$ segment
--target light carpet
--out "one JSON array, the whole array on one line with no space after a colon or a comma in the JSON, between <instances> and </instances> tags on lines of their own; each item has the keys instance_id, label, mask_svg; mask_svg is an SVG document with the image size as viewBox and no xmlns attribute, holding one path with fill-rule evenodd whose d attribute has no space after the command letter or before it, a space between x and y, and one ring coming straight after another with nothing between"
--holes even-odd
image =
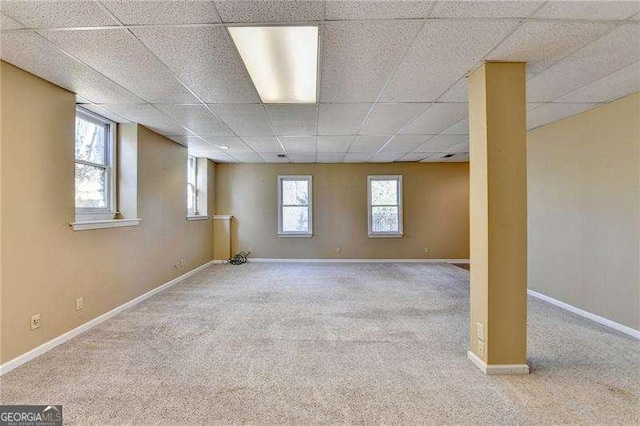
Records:
<instances>
[{"instance_id":1,"label":"light carpet","mask_svg":"<svg viewBox=\"0 0 640 426\"><path fill-rule=\"evenodd\" d=\"M107 321L0 378L2 404L63 404L65 423L71 424L316 423L490 423L523 424L558 423L640 423L640 343L636 340L532 298L529 302L529 362L533 373L527 376L484 376L467 358L468 336L469 272L446 264L249 264L239 266L215 265Z\"/></svg>"}]
</instances>

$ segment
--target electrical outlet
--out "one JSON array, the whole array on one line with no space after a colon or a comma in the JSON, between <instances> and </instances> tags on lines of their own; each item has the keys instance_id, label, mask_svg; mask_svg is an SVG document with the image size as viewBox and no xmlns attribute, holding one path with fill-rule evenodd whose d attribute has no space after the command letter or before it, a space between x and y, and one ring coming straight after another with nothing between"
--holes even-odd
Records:
<instances>
[{"instance_id":1,"label":"electrical outlet","mask_svg":"<svg viewBox=\"0 0 640 426\"><path fill-rule=\"evenodd\" d=\"M429 248L425 246L424 249L424 253L427 254L429 253Z\"/></svg>"},{"instance_id":2,"label":"electrical outlet","mask_svg":"<svg viewBox=\"0 0 640 426\"><path fill-rule=\"evenodd\" d=\"M79 311L83 309L83 298L81 297L76 299L76 310Z\"/></svg>"},{"instance_id":3,"label":"electrical outlet","mask_svg":"<svg viewBox=\"0 0 640 426\"><path fill-rule=\"evenodd\" d=\"M180 259L179 266L180 264L180 268L183 268L185 263L184 259Z\"/></svg>"},{"instance_id":4,"label":"electrical outlet","mask_svg":"<svg viewBox=\"0 0 640 426\"><path fill-rule=\"evenodd\" d=\"M33 330L39 328L41 324L41 316L40 314L36 314L32 316L31 315L30 329Z\"/></svg>"},{"instance_id":5,"label":"electrical outlet","mask_svg":"<svg viewBox=\"0 0 640 426\"><path fill-rule=\"evenodd\" d=\"M476 331L477 337L477 339L482 341L486 340L484 338L484 328L482 323L478 322L477 323Z\"/></svg>"},{"instance_id":6,"label":"electrical outlet","mask_svg":"<svg viewBox=\"0 0 640 426\"><path fill-rule=\"evenodd\" d=\"M477 343L477 355L482 359L484 359L484 342L480 340L478 340Z\"/></svg>"}]
</instances>

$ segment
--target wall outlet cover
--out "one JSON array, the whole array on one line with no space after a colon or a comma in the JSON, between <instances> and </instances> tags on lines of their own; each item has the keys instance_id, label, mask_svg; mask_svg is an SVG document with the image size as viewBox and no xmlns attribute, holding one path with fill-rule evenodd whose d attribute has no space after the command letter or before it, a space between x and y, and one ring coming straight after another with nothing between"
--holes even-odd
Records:
<instances>
[{"instance_id":1,"label":"wall outlet cover","mask_svg":"<svg viewBox=\"0 0 640 426\"><path fill-rule=\"evenodd\" d=\"M31 315L30 329L33 330L39 328L41 324L41 316L40 314L36 314L32 316Z\"/></svg>"},{"instance_id":2,"label":"wall outlet cover","mask_svg":"<svg viewBox=\"0 0 640 426\"><path fill-rule=\"evenodd\" d=\"M76 299L76 310L78 311L83 309L83 298L80 298Z\"/></svg>"}]
</instances>

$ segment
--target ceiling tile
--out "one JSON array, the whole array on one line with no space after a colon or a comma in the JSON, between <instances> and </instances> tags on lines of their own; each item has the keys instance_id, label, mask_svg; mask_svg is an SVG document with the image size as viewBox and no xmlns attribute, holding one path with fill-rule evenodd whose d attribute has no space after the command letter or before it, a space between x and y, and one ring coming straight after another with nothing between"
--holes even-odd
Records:
<instances>
[{"instance_id":1,"label":"ceiling tile","mask_svg":"<svg viewBox=\"0 0 640 426\"><path fill-rule=\"evenodd\" d=\"M432 154L424 153L409 153L399 158L397 161L406 162L414 162L419 161L431 155Z\"/></svg>"},{"instance_id":2,"label":"ceiling tile","mask_svg":"<svg viewBox=\"0 0 640 426\"><path fill-rule=\"evenodd\" d=\"M265 105L267 113L270 117L275 130L276 134L281 135L294 135L298 136L307 135L316 135L316 123L317 109L316 105Z\"/></svg>"},{"instance_id":3,"label":"ceiling tile","mask_svg":"<svg viewBox=\"0 0 640 426\"><path fill-rule=\"evenodd\" d=\"M191 149L200 149L200 150L213 148L207 143L200 138L196 136L177 136L165 135L165 137L181 145L189 147Z\"/></svg>"},{"instance_id":4,"label":"ceiling tile","mask_svg":"<svg viewBox=\"0 0 640 426\"><path fill-rule=\"evenodd\" d=\"M141 0L134 1L128 0L103 0L102 3L125 25L132 25L143 24L147 25L176 24L215 23L220 22L213 3L209 1L195 0Z\"/></svg>"},{"instance_id":5,"label":"ceiling tile","mask_svg":"<svg viewBox=\"0 0 640 426\"><path fill-rule=\"evenodd\" d=\"M449 127L443 131L442 130L442 134L455 134L468 135L469 133L469 121L468 117L461 120Z\"/></svg>"},{"instance_id":6,"label":"ceiling tile","mask_svg":"<svg viewBox=\"0 0 640 426\"><path fill-rule=\"evenodd\" d=\"M392 136L356 136L349 150L350 153L376 153Z\"/></svg>"},{"instance_id":7,"label":"ceiling tile","mask_svg":"<svg viewBox=\"0 0 640 426\"><path fill-rule=\"evenodd\" d=\"M240 162L247 163L263 163L264 161L258 154L251 152L238 152L230 154L234 157L234 158Z\"/></svg>"},{"instance_id":8,"label":"ceiling tile","mask_svg":"<svg viewBox=\"0 0 640 426\"><path fill-rule=\"evenodd\" d=\"M192 90L207 103L259 103L259 98L243 63L233 43L223 27L155 27L153 28L136 28L131 31L147 46Z\"/></svg>"},{"instance_id":9,"label":"ceiling tile","mask_svg":"<svg viewBox=\"0 0 640 426\"><path fill-rule=\"evenodd\" d=\"M619 20L627 18L640 10L640 3L636 1L591 1L549 1L533 15L537 18L562 19L606 20Z\"/></svg>"},{"instance_id":10,"label":"ceiling tile","mask_svg":"<svg viewBox=\"0 0 640 426\"><path fill-rule=\"evenodd\" d=\"M262 105L258 104L212 104L209 105L220 118L233 130L240 136L271 136L273 133L268 117Z\"/></svg>"},{"instance_id":11,"label":"ceiling tile","mask_svg":"<svg viewBox=\"0 0 640 426\"><path fill-rule=\"evenodd\" d=\"M372 153L346 153L343 159L344 164L345 163L361 163L366 162L372 157Z\"/></svg>"},{"instance_id":12,"label":"ceiling tile","mask_svg":"<svg viewBox=\"0 0 640 426\"><path fill-rule=\"evenodd\" d=\"M143 103L144 101L120 86L101 75L89 67L84 65L65 54L50 42L37 34L32 32L2 33L0 51L2 59L14 65L73 92L92 102L99 103Z\"/></svg>"},{"instance_id":13,"label":"ceiling tile","mask_svg":"<svg viewBox=\"0 0 640 426\"><path fill-rule=\"evenodd\" d=\"M385 153L407 153L413 150L424 143L428 139L432 137L431 135L427 136L413 135L397 135L392 139L384 146L380 152Z\"/></svg>"},{"instance_id":14,"label":"ceiling tile","mask_svg":"<svg viewBox=\"0 0 640 426\"><path fill-rule=\"evenodd\" d=\"M448 89L437 101L444 102L468 102L468 79L465 77L459 80Z\"/></svg>"},{"instance_id":15,"label":"ceiling tile","mask_svg":"<svg viewBox=\"0 0 640 426\"><path fill-rule=\"evenodd\" d=\"M594 40L613 28L616 24L603 22L564 22L530 21L524 23L510 35L493 51L486 58L490 60L504 61L527 62L527 70L531 72L541 72L562 58L572 53L577 49Z\"/></svg>"},{"instance_id":16,"label":"ceiling tile","mask_svg":"<svg viewBox=\"0 0 640 426\"><path fill-rule=\"evenodd\" d=\"M354 135L348 136L317 136L317 149L318 153L324 152L326 153L345 152L349 149L354 139Z\"/></svg>"},{"instance_id":17,"label":"ceiling tile","mask_svg":"<svg viewBox=\"0 0 640 426\"><path fill-rule=\"evenodd\" d=\"M420 161L421 163L430 162L442 162L446 161L446 157L444 160L442 157L444 155L448 155L445 153L439 152L437 153L432 153L428 156L421 160Z\"/></svg>"},{"instance_id":18,"label":"ceiling tile","mask_svg":"<svg viewBox=\"0 0 640 426\"><path fill-rule=\"evenodd\" d=\"M431 17L440 18L523 18L532 14L540 5L544 3L543 1L439 1L434 8Z\"/></svg>"},{"instance_id":19,"label":"ceiling tile","mask_svg":"<svg viewBox=\"0 0 640 426\"><path fill-rule=\"evenodd\" d=\"M285 149L288 154L297 153L316 153L316 140L315 136L292 136L290 137L280 137L280 140Z\"/></svg>"},{"instance_id":20,"label":"ceiling tile","mask_svg":"<svg viewBox=\"0 0 640 426\"><path fill-rule=\"evenodd\" d=\"M316 161L316 154L314 153L310 154L306 153L293 153L289 155L289 157L290 161L296 163L315 163Z\"/></svg>"},{"instance_id":21,"label":"ceiling tile","mask_svg":"<svg viewBox=\"0 0 640 426\"><path fill-rule=\"evenodd\" d=\"M41 33L51 41L98 71L149 102L156 103L196 103L197 99L190 94L171 74L168 69L135 38L125 29L108 30L45 31Z\"/></svg>"},{"instance_id":22,"label":"ceiling tile","mask_svg":"<svg viewBox=\"0 0 640 426\"><path fill-rule=\"evenodd\" d=\"M527 112L527 128L530 129L554 122L577 114L598 105L591 103L584 104L578 103L550 103L531 110Z\"/></svg>"},{"instance_id":23,"label":"ceiling tile","mask_svg":"<svg viewBox=\"0 0 640 426\"><path fill-rule=\"evenodd\" d=\"M81 107L85 109L89 110L101 116L117 123L130 123L130 120L100 106L91 104L82 104Z\"/></svg>"},{"instance_id":24,"label":"ceiling tile","mask_svg":"<svg viewBox=\"0 0 640 426\"><path fill-rule=\"evenodd\" d=\"M107 26L117 25L116 21L95 2L84 0L63 0L59 1L45 0L14 1L10 0L2 0L2 12L30 28L57 28L80 27Z\"/></svg>"},{"instance_id":25,"label":"ceiling tile","mask_svg":"<svg viewBox=\"0 0 640 426\"><path fill-rule=\"evenodd\" d=\"M468 135L436 135L414 150L414 152L441 152L446 150L449 148L468 140Z\"/></svg>"},{"instance_id":26,"label":"ceiling tile","mask_svg":"<svg viewBox=\"0 0 640 426\"><path fill-rule=\"evenodd\" d=\"M291 0L285 1L245 0L239 1L225 0L223 1L216 1L215 5L223 21L232 23L243 22L251 23L262 22L291 22L320 21L322 18L322 13L323 5L321 1L313 1Z\"/></svg>"},{"instance_id":27,"label":"ceiling tile","mask_svg":"<svg viewBox=\"0 0 640 426\"><path fill-rule=\"evenodd\" d=\"M458 153L451 157L446 160L446 162L469 162L470 160L469 154L470 153L467 152L463 153Z\"/></svg>"},{"instance_id":28,"label":"ceiling tile","mask_svg":"<svg viewBox=\"0 0 640 426\"><path fill-rule=\"evenodd\" d=\"M282 153L284 152L281 146L276 137L271 136L269 137L244 137L242 138L245 142L248 145L255 151L261 153Z\"/></svg>"},{"instance_id":29,"label":"ceiling tile","mask_svg":"<svg viewBox=\"0 0 640 426\"><path fill-rule=\"evenodd\" d=\"M239 138L234 136L227 136L205 135L199 135L214 147L218 149L222 149L226 152L253 152L253 150ZM220 147L228 147L225 149Z\"/></svg>"},{"instance_id":30,"label":"ceiling tile","mask_svg":"<svg viewBox=\"0 0 640 426\"><path fill-rule=\"evenodd\" d=\"M518 21L496 20L429 20L398 68L383 94L382 102L427 102L435 100L462 77L508 34L516 27Z\"/></svg>"},{"instance_id":31,"label":"ceiling tile","mask_svg":"<svg viewBox=\"0 0 640 426\"><path fill-rule=\"evenodd\" d=\"M373 104L319 104L319 112L318 135L343 135L356 134L370 109Z\"/></svg>"},{"instance_id":32,"label":"ceiling tile","mask_svg":"<svg viewBox=\"0 0 640 426\"><path fill-rule=\"evenodd\" d=\"M452 146L446 149L447 154L448 153L468 153L470 149L469 141L467 141Z\"/></svg>"},{"instance_id":33,"label":"ceiling tile","mask_svg":"<svg viewBox=\"0 0 640 426\"><path fill-rule=\"evenodd\" d=\"M557 102L583 102L587 103L594 102L609 102L624 96L628 94L640 91L640 63L635 63L587 85L573 91L558 99Z\"/></svg>"},{"instance_id":34,"label":"ceiling tile","mask_svg":"<svg viewBox=\"0 0 640 426\"><path fill-rule=\"evenodd\" d=\"M224 152L210 150L206 150L194 149L189 148L189 154L199 157L205 157L210 159L216 162L229 163L234 163L238 161L233 157Z\"/></svg>"},{"instance_id":35,"label":"ceiling tile","mask_svg":"<svg viewBox=\"0 0 640 426\"><path fill-rule=\"evenodd\" d=\"M527 81L527 92L528 100L532 102L540 102L551 101L585 85L632 64L640 60L640 49L637 44L640 37L640 24L632 23L626 23L620 25L609 33L576 52L555 65Z\"/></svg>"},{"instance_id":36,"label":"ceiling tile","mask_svg":"<svg viewBox=\"0 0 640 426\"><path fill-rule=\"evenodd\" d=\"M370 0L364 1L342 0L332 0L326 2L326 20L359 20L382 19L412 19L427 18L432 7L435 1L396 1L390 0L384 1Z\"/></svg>"},{"instance_id":37,"label":"ceiling tile","mask_svg":"<svg viewBox=\"0 0 640 426\"><path fill-rule=\"evenodd\" d=\"M427 108L421 115L400 133L407 134L437 134L463 119L468 115L468 105L465 103L436 103Z\"/></svg>"},{"instance_id":38,"label":"ceiling tile","mask_svg":"<svg viewBox=\"0 0 640 426\"><path fill-rule=\"evenodd\" d=\"M205 134L225 136L229 136L233 135L232 131L220 120L213 115L204 105L178 105L160 104L155 106L166 114L185 127L197 134Z\"/></svg>"},{"instance_id":39,"label":"ceiling tile","mask_svg":"<svg viewBox=\"0 0 640 426\"><path fill-rule=\"evenodd\" d=\"M118 105L100 105L104 108L133 122L138 123L158 133L165 135L193 135L191 133L176 123L166 115L150 105L144 104L139 105L122 104Z\"/></svg>"},{"instance_id":40,"label":"ceiling tile","mask_svg":"<svg viewBox=\"0 0 640 426\"><path fill-rule=\"evenodd\" d=\"M2 30L15 29L24 28L24 25L20 24L20 23L13 19L4 15L0 15L0 29Z\"/></svg>"},{"instance_id":41,"label":"ceiling tile","mask_svg":"<svg viewBox=\"0 0 640 426\"><path fill-rule=\"evenodd\" d=\"M423 25L421 21L368 21L330 22L325 25L322 49L322 69L320 98L322 102L370 102L376 100L385 83L418 29Z\"/></svg>"},{"instance_id":42,"label":"ceiling tile","mask_svg":"<svg viewBox=\"0 0 640 426\"><path fill-rule=\"evenodd\" d=\"M317 155L317 162L322 163L341 163L345 155L345 153L344 152L340 153L328 152L318 152Z\"/></svg>"},{"instance_id":43,"label":"ceiling tile","mask_svg":"<svg viewBox=\"0 0 640 426\"><path fill-rule=\"evenodd\" d=\"M419 103L407 103L403 104L376 104L360 132L360 134L377 135L390 135L394 134L425 108L429 104Z\"/></svg>"},{"instance_id":44,"label":"ceiling tile","mask_svg":"<svg viewBox=\"0 0 640 426\"><path fill-rule=\"evenodd\" d=\"M260 153L261 158L263 158L265 162L272 163L289 163L290 161L289 157L284 155L282 152L276 152L274 153Z\"/></svg>"},{"instance_id":45,"label":"ceiling tile","mask_svg":"<svg viewBox=\"0 0 640 426\"><path fill-rule=\"evenodd\" d=\"M377 153L367 161L370 162L393 162L397 160L403 156L405 154L399 153Z\"/></svg>"}]
</instances>

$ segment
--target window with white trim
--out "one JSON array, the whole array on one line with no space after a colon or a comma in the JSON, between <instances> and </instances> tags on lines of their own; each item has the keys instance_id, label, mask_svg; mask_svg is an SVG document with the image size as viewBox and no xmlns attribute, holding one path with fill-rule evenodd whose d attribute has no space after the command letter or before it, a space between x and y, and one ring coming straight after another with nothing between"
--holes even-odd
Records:
<instances>
[{"instance_id":1,"label":"window with white trim","mask_svg":"<svg viewBox=\"0 0 640 426\"><path fill-rule=\"evenodd\" d=\"M278 235L285 236L311 237L313 232L312 195L312 175L278 175Z\"/></svg>"},{"instance_id":2,"label":"window with white trim","mask_svg":"<svg viewBox=\"0 0 640 426\"><path fill-rule=\"evenodd\" d=\"M76 111L75 134L75 206L76 220L90 220L113 219L116 211L115 192L115 184L116 174L115 167L116 161L115 138L116 124L98 115L78 107Z\"/></svg>"},{"instance_id":3,"label":"window with white trim","mask_svg":"<svg viewBox=\"0 0 640 426\"><path fill-rule=\"evenodd\" d=\"M402 189L402 175L370 175L368 178L368 233L370 237L401 237L403 233Z\"/></svg>"},{"instance_id":4,"label":"window with white trim","mask_svg":"<svg viewBox=\"0 0 640 426\"><path fill-rule=\"evenodd\" d=\"M196 157L188 156L187 163L187 212L188 216L194 216L199 215L198 204L198 191L197 178L198 166Z\"/></svg>"}]
</instances>

